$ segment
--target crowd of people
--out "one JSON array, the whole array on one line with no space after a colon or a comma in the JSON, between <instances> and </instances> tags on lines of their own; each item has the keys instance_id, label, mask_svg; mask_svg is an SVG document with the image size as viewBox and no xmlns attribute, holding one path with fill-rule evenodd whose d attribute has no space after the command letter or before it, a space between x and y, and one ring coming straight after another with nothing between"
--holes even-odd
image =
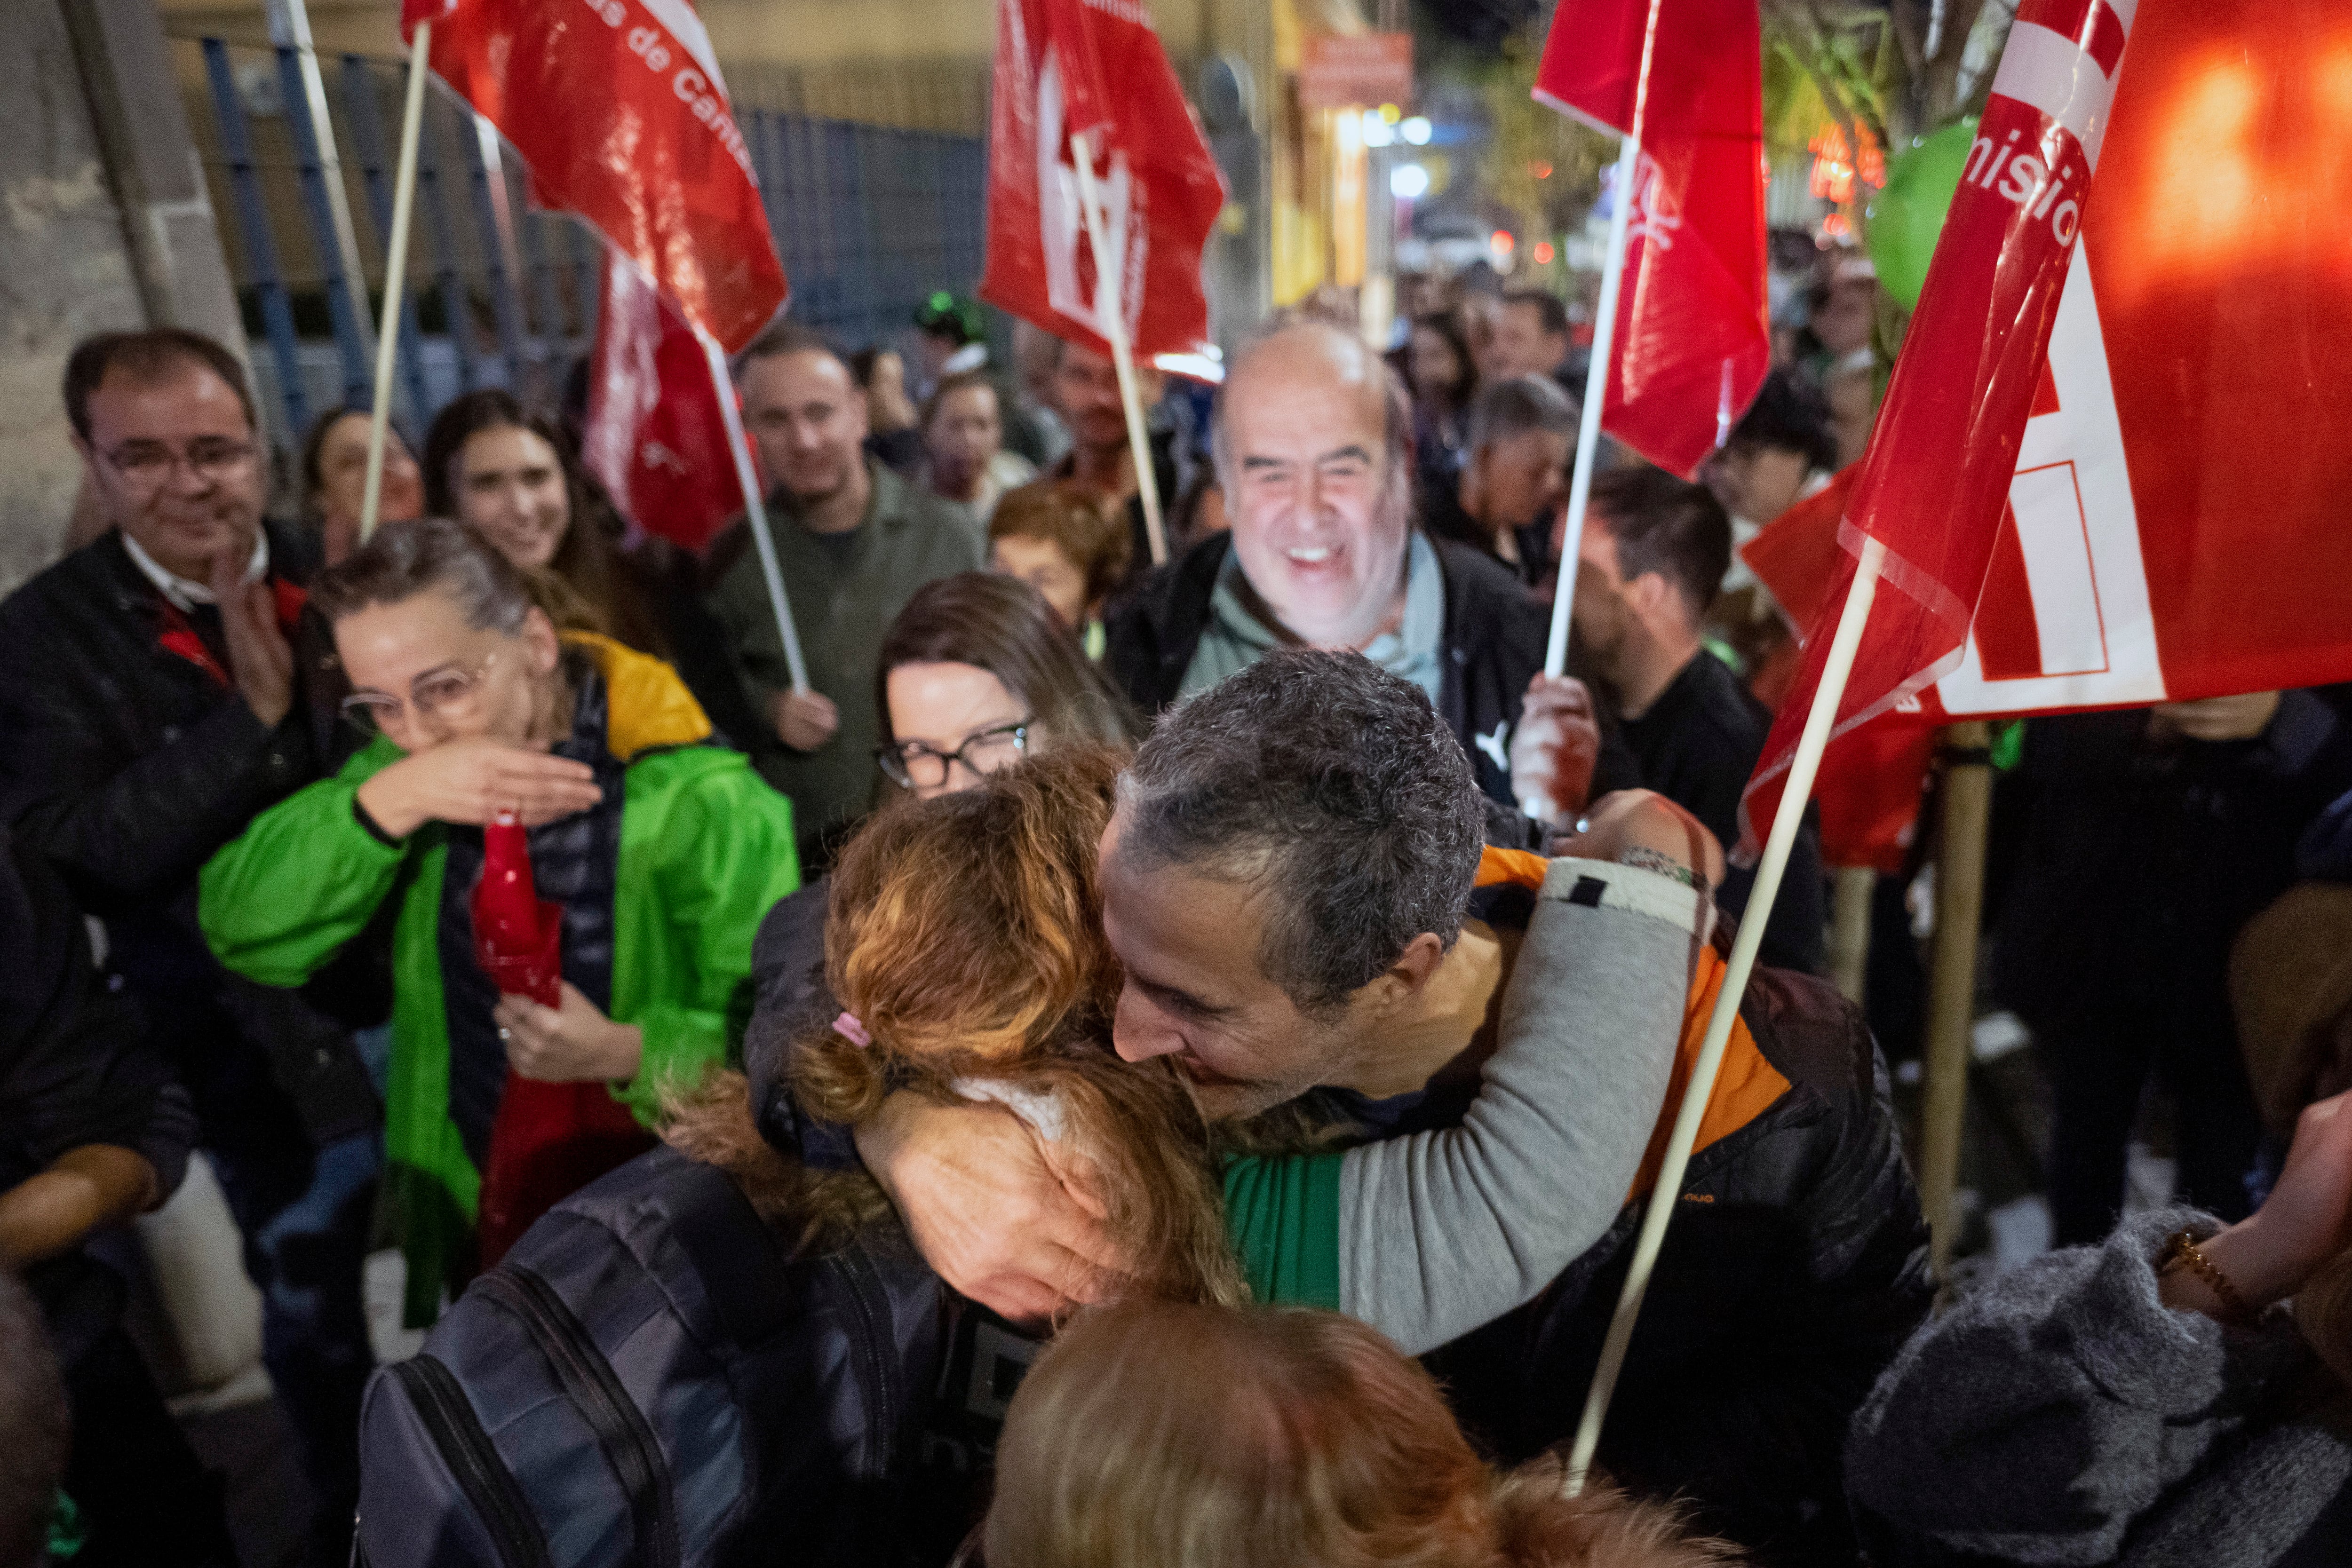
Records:
<instances>
[{"instance_id":1,"label":"crowd of people","mask_svg":"<svg viewBox=\"0 0 2352 1568\"><path fill-rule=\"evenodd\" d=\"M316 1501L306 1561L390 1564L765 1562L1061 1565L2315 1564L2352 1556L2352 992L2309 932L2352 927L2324 883L2352 882L2352 704L2340 690L2274 694L2031 723L1997 831L1993 992L2032 1024L2053 1079L2053 1251L1932 1316L1927 1229L1871 1020L1824 980L1825 877L1816 830L1801 833L1680 1191L1654 1189L1753 875L1725 860L1795 635L1735 549L1854 456L1867 430L1873 284L1862 263L1830 257L1761 396L1694 483L1608 453L1580 540L1562 521L1585 376L1572 309L1540 289L1423 298L1385 356L1350 324L1296 312L1248 338L1214 395L1140 374L1171 558L1159 567L1110 358L1024 327L1000 374L976 308L935 295L903 354L779 324L734 365L806 678L797 677L747 523L689 552L612 506L565 426L499 389L466 393L387 454L378 527L360 538L365 411L331 411L300 446L295 523L270 517L271 463L243 366L220 344L177 329L102 334L75 350L62 392L100 530L0 607L0 1563L230 1563L224 1502L124 1328L130 1218L163 1204L203 1150L259 1289L268 1377ZM1564 1460L1650 1201L1676 1205L1588 1484ZM2178 1103L2179 1206L2125 1215L2125 1151L2153 1077ZM422 1354L378 1367L362 1298L363 1260L396 1244ZM1543 671L1549 605L1566 550L1577 559L1569 674Z\"/></svg>"}]
</instances>

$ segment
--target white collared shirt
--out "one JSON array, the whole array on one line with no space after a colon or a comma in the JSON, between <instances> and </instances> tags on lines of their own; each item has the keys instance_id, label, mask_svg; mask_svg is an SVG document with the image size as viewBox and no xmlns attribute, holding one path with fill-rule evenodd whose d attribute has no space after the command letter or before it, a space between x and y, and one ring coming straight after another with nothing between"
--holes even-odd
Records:
<instances>
[{"instance_id":1,"label":"white collared shirt","mask_svg":"<svg viewBox=\"0 0 2352 1568\"><path fill-rule=\"evenodd\" d=\"M156 561L130 534L118 530L122 543L136 567L184 614L199 605L215 604L216 597L209 584L184 579ZM269 560L267 529L257 528L255 545L243 579L247 585L260 580L268 574Z\"/></svg>"}]
</instances>

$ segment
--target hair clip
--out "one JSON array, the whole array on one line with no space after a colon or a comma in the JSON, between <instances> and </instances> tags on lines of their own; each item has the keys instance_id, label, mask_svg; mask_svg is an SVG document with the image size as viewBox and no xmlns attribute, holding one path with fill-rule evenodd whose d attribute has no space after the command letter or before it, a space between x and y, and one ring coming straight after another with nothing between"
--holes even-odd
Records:
<instances>
[{"instance_id":1,"label":"hair clip","mask_svg":"<svg viewBox=\"0 0 2352 1568\"><path fill-rule=\"evenodd\" d=\"M872 1047L872 1039L866 1029L854 1014L845 1010L834 1020L833 1028L835 1032L861 1049Z\"/></svg>"}]
</instances>

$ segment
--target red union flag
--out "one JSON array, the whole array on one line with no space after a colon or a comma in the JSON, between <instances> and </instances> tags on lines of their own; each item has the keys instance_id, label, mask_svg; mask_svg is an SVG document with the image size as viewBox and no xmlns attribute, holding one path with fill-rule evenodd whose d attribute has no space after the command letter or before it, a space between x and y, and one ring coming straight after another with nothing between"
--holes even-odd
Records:
<instances>
[{"instance_id":1,"label":"red union flag","mask_svg":"<svg viewBox=\"0 0 2352 1568\"><path fill-rule=\"evenodd\" d=\"M731 351L746 345L785 302L786 282L765 220L748 146L735 125L723 80L703 29L688 0L404 0L404 32L431 21L431 68L509 141L528 163L538 195L586 219L678 303L686 317Z\"/></svg>"},{"instance_id":2,"label":"red union flag","mask_svg":"<svg viewBox=\"0 0 2352 1568\"><path fill-rule=\"evenodd\" d=\"M2105 138L2137 0L2026 0L2010 33L1971 156L1944 226L1906 343L1840 528L1845 554L1827 596L1826 616L1843 607L1865 535L1885 547L1881 580L1835 719L1840 734L1908 701L1962 664L1971 615L1992 557L2071 266L2077 266L2085 194ZM1770 816L1818 687L1831 637L1816 633L1776 721L1742 808L1749 849Z\"/></svg>"},{"instance_id":3,"label":"red union flag","mask_svg":"<svg viewBox=\"0 0 2352 1568\"><path fill-rule=\"evenodd\" d=\"M605 487L623 514L640 528L697 550L743 507L708 357L681 314L625 256L607 250L582 444L582 459Z\"/></svg>"},{"instance_id":4,"label":"red union flag","mask_svg":"<svg viewBox=\"0 0 2352 1568\"><path fill-rule=\"evenodd\" d=\"M1892 705L1931 720L2142 705L2352 679L2352 532L2341 522L2352 457L2342 434L2352 395L2352 100L2340 87L2352 65L2352 17L2322 1L2241 3L2141 10L2081 235L1990 525L1972 617L1927 684ZM1850 571L1830 578L1835 522L1791 511L1743 552L1794 618L1811 601L1833 615ZM1968 171L1976 184L2018 178L2005 132L1981 133Z\"/></svg>"},{"instance_id":5,"label":"red union flag","mask_svg":"<svg viewBox=\"0 0 2352 1568\"><path fill-rule=\"evenodd\" d=\"M1770 367L1766 284L1760 44L1758 0L1661 0L1642 136L1626 261L1602 418L1604 428L1663 468L1688 477L1745 412ZM1622 135L1633 123L1650 0L1561 0L1549 33L1534 89L1535 99L1605 131Z\"/></svg>"},{"instance_id":6,"label":"red union flag","mask_svg":"<svg viewBox=\"0 0 2352 1568\"><path fill-rule=\"evenodd\" d=\"M1136 357L1208 356L1208 319L1200 270L1203 245L1225 198L1223 184L1144 8L1133 0L1000 0L992 73L986 263L980 297L1062 338L1110 352L1097 303L1095 257L1081 207L1069 137L1087 133L1105 217L1105 242L1118 258L1121 311Z\"/></svg>"}]
</instances>

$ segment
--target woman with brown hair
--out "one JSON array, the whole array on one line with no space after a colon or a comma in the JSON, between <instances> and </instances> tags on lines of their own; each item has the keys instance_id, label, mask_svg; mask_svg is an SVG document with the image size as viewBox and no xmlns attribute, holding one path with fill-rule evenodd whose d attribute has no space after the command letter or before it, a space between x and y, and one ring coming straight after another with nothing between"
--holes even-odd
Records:
<instances>
[{"instance_id":1,"label":"woman with brown hair","mask_svg":"<svg viewBox=\"0 0 2352 1568\"><path fill-rule=\"evenodd\" d=\"M929 582L909 600L885 636L877 661L877 706L883 717L883 739L877 760L891 782L928 797L966 785L1035 747L1081 741L1130 745L1141 731L1131 709L1097 664L1082 656L1068 629L1040 592L998 572L967 572Z\"/></svg>"},{"instance_id":2,"label":"woman with brown hair","mask_svg":"<svg viewBox=\"0 0 2352 1568\"><path fill-rule=\"evenodd\" d=\"M1125 514L1091 486L1061 479L1025 486L1005 496L988 524L989 569L1025 581L1042 593L1064 623L1083 639L1088 658L1099 662L1106 639L1101 618L1105 602L1129 576L1132 542Z\"/></svg>"},{"instance_id":3,"label":"woman with brown hair","mask_svg":"<svg viewBox=\"0 0 2352 1568\"><path fill-rule=\"evenodd\" d=\"M357 548L371 416L365 408L346 404L322 413L314 423L301 450L299 470L304 516L317 530L324 567L336 566ZM420 470L398 425L387 425L378 520L383 522L404 521L424 515L425 505Z\"/></svg>"},{"instance_id":4,"label":"woman with brown hair","mask_svg":"<svg viewBox=\"0 0 2352 1568\"><path fill-rule=\"evenodd\" d=\"M986 1562L1002 1568L1705 1568L1736 1561L1720 1542L1686 1539L1675 1511L1599 1488L1568 1499L1561 1463L1551 1457L1499 1475L1469 1447L1432 1376L1372 1329L1339 1314L1130 1301L1082 1313L1044 1351L1011 1403L997 1456L995 1497L980 1535Z\"/></svg>"},{"instance_id":5,"label":"woman with brown hair","mask_svg":"<svg viewBox=\"0 0 2352 1568\"><path fill-rule=\"evenodd\" d=\"M1970 1563L2291 1568L2352 1563L2352 1092L2305 1106L2278 1184L2254 1216L2226 1228L2196 1209L2172 1208L2126 1218L2103 1246L2067 1248L2009 1271L1922 1331L1902 1352L1857 1415L1847 1453L1847 1481L1873 1561L1888 1565Z\"/></svg>"},{"instance_id":6,"label":"woman with brown hair","mask_svg":"<svg viewBox=\"0 0 2352 1568\"><path fill-rule=\"evenodd\" d=\"M578 603L566 607L580 630L597 632L658 657L667 651L660 631L616 558L621 526L551 421L529 414L512 393L493 387L465 394L444 407L428 430L422 461L427 513L473 527L519 569L551 574Z\"/></svg>"},{"instance_id":7,"label":"woman with brown hair","mask_svg":"<svg viewBox=\"0 0 2352 1568\"><path fill-rule=\"evenodd\" d=\"M740 747L756 724L717 626L696 588L699 569L690 556L659 537L639 533L635 546L625 546L625 525L568 439L547 419L529 414L514 395L495 387L466 394L445 407L428 430L422 463L427 514L469 524L517 567L551 580L556 619L564 629L599 633L671 664L726 739Z\"/></svg>"}]
</instances>

